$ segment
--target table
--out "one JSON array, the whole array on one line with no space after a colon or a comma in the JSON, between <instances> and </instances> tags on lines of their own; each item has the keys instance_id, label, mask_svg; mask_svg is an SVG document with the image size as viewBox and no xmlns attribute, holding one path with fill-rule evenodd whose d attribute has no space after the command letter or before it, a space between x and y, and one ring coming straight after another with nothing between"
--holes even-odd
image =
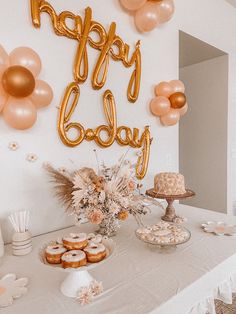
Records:
<instances>
[{"instance_id":1,"label":"table","mask_svg":"<svg viewBox=\"0 0 236 314\"><path fill-rule=\"evenodd\" d=\"M90 273L98 280L103 281L105 292L95 300L92 304L82 307L73 299L68 298L62 295L59 290L60 283L66 275L62 272L52 271L38 260L38 250L42 244L66 233L78 231L78 227L73 227L33 238L34 251L29 255L22 257L15 257L11 255L11 245L6 246L6 253L0 269L1 276L9 272L15 272L18 277L28 276L30 280L28 294L15 301L13 305L4 309L3 314L50 314L54 313L61 314L72 314L76 313L91 314L182 314L193 313L204 314L203 308L206 304L210 313L215 313L212 307L213 293L221 292L217 295L230 303L230 296L236 281L236 237L224 236L220 237L205 233L200 228L201 223L211 220L220 220L236 224L236 218L205 210L182 205L176 205L177 213L188 218L186 226L192 233L191 241L168 253L153 249L141 242L135 237L134 232L137 226L132 217L123 224L118 234L114 239L117 244L116 252L111 260L97 267ZM152 214L145 217L145 223L155 223L163 213L158 209L154 209ZM94 228L90 225L81 225L80 230L91 232Z\"/></svg>"}]
</instances>

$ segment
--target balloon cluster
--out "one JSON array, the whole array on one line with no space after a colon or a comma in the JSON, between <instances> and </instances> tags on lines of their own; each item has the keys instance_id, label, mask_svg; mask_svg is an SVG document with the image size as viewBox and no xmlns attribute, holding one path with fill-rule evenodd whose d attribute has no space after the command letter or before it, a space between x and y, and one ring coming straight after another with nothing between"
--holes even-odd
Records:
<instances>
[{"instance_id":1,"label":"balloon cluster","mask_svg":"<svg viewBox=\"0 0 236 314\"><path fill-rule=\"evenodd\" d=\"M37 108L41 108L47 106L51 103L53 96L52 88L44 81L36 79L41 70L41 60L37 53L32 49L25 47L19 47L15 49L8 55L2 46L0 46L0 111L6 123L12 127L19 130L24 130L33 126L37 119Z\"/></svg>"},{"instance_id":2,"label":"balloon cluster","mask_svg":"<svg viewBox=\"0 0 236 314\"><path fill-rule=\"evenodd\" d=\"M178 80L173 80L169 82L162 82L158 84L155 88L155 93L157 97L153 98L150 103L150 110L153 115L160 117L161 123L165 126L169 126L177 124L179 121L181 116L185 115L188 109L188 106L185 93L185 87L182 81Z\"/></svg>"},{"instance_id":3,"label":"balloon cluster","mask_svg":"<svg viewBox=\"0 0 236 314\"><path fill-rule=\"evenodd\" d=\"M159 25L167 22L171 19L174 13L175 9L173 0L120 0L123 7L128 10L134 12L135 25L140 32L149 32Z\"/></svg>"}]
</instances>

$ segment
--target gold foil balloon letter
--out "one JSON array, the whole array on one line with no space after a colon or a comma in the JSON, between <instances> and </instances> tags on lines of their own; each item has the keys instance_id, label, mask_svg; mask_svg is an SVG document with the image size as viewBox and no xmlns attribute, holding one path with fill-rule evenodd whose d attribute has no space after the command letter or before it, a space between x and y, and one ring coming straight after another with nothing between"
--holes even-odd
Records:
<instances>
[{"instance_id":1,"label":"gold foil balloon letter","mask_svg":"<svg viewBox=\"0 0 236 314\"><path fill-rule=\"evenodd\" d=\"M41 21L40 16L42 12L48 13L50 17L56 35L64 36L77 41L78 43L75 55L73 77L74 75L74 82L70 83L66 89L60 108L58 123L58 129L59 135L63 143L70 147L74 147L80 144L83 140L94 141L101 147L108 148L116 141L119 145L142 149L138 158L136 169L137 178L141 179L146 175L149 159L151 141L149 127L145 127L144 131L140 136L137 127L132 130L129 127L117 125L117 116L115 100L111 90L105 90L103 97L103 108L106 120L106 124L93 128L86 129L77 121L72 121L73 114L78 104L80 95L80 84L84 83L87 79L89 74L89 64L87 48L89 46L97 50L99 54L93 70L91 80L93 89L98 90L104 87L106 83L108 75L110 58L116 61L121 61L126 68L134 67L128 84L127 93L127 97L130 102L135 102L139 95L141 75L141 64L140 41L137 42L133 53L131 55L129 45L123 42L121 38L116 34L116 23L111 23L108 31L99 23L92 20L92 11L89 7L85 9L85 14L84 19L67 10L58 14L50 4L44 0L31 0L31 12L33 24L38 29L41 25ZM72 139L68 134L72 129L76 132L76 136ZM92 36L93 32L97 35L95 40ZM66 24L69 19L70 23ZM106 136L104 140L104 132Z\"/></svg>"},{"instance_id":2,"label":"gold foil balloon letter","mask_svg":"<svg viewBox=\"0 0 236 314\"><path fill-rule=\"evenodd\" d=\"M87 80L89 70L87 48L88 45L100 52L99 56L92 75L92 87L95 89L101 89L105 84L107 79L110 56L114 61L121 61L125 67L135 67L129 82L127 92L127 97L130 102L135 102L139 95L141 75L141 62L140 43L138 42L134 51L131 57L129 55L129 47L120 37L116 35L116 23L111 24L108 33L101 24L92 20L92 11L89 7L85 9L85 16L83 22L81 17L68 11L62 12L58 15L50 4L44 0L31 0L31 10L32 20L35 27L39 28L41 25L40 13L44 12L48 13L51 19L54 30L57 35L64 36L79 42L75 56L74 67L74 78L76 82L83 83ZM98 41L94 41L90 36L95 31L100 39ZM69 20L73 22L73 27L70 29L66 22ZM115 54L113 49L114 45L118 50L118 54Z\"/></svg>"}]
</instances>

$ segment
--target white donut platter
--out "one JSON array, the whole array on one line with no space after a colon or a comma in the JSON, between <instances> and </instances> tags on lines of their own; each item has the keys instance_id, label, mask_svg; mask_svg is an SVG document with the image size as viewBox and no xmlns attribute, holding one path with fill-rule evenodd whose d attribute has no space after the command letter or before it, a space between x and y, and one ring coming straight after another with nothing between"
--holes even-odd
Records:
<instances>
[{"instance_id":1,"label":"white donut platter","mask_svg":"<svg viewBox=\"0 0 236 314\"><path fill-rule=\"evenodd\" d=\"M66 296L75 298L80 288L87 286L93 281L96 280L90 275L89 271L94 268L110 260L114 252L115 248L115 244L113 240L109 238L104 237L102 240L102 244L106 247L106 257L101 261L97 263L89 263L85 266L80 267L76 268L65 268L67 269L62 268L61 264L56 265L48 263L45 257L45 250L47 246L54 244L59 242L57 241L52 241L43 245L39 251L39 261L52 270L61 271L69 274L68 275L61 285L60 289L62 293Z\"/></svg>"}]
</instances>

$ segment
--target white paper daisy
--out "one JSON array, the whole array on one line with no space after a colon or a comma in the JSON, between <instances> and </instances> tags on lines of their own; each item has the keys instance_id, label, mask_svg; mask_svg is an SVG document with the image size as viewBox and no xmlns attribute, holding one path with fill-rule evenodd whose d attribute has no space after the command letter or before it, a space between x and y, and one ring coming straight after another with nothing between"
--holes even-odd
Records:
<instances>
[{"instance_id":1,"label":"white paper daisy","mask_svg":"<svg viewBox=\"0 0 236 314\"><path fill-rule=\"evenodd\" d=\"M15 150L19 149L19 144L15 141L13 141L8 144L8 148L13 151L17 151Z\"/></svg>"},{"instance_id":2,"label":"white paper daisy","mask_svg":"<svg viewBox=\"0 0 236 314\"><path fill-rule=\"evenodd\" d=\"M28 279L24 278L16 279L16 275L12 273L6 275L0 279L0 307L4 307L8 306L12 304L14 299L18 298L27 293L28 289L25 287L28 283Z\"/></svg>"},{"instance_id":3,"label":"white paper daisy","mask_svg":"<svg viewBox=\"0 0 236 314\"><path fill-rule=\"evenodd\" d=\"M30 153L26 156L26 160L30 162L36 162L38 158L36 154Z\"/></svg>"}]
</instances>

